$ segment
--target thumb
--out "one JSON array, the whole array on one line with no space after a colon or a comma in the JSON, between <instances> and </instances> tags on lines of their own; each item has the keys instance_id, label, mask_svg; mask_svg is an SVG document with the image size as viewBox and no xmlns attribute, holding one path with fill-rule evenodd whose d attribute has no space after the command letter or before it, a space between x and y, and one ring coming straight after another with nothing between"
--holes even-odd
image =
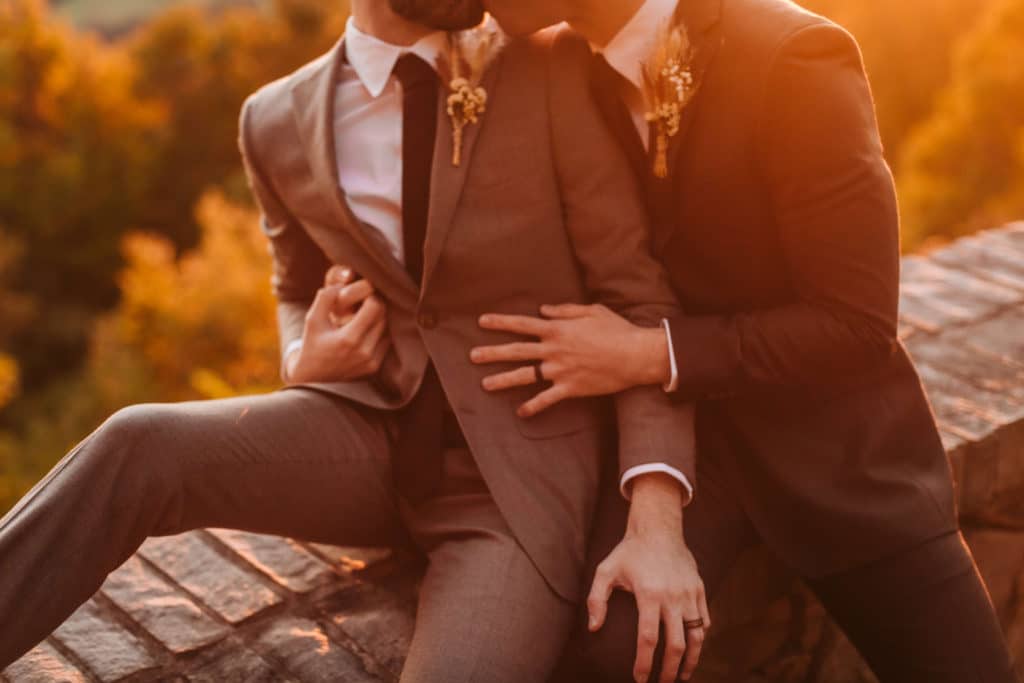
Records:
<instances>
[{"instance_id":1,"label":"thumb","mask_svg":"<svg viewBox=\"0 0 1024 683\"><path fill-rule=\"evenodd\" d=\"M607 604L613 590L612 573L607 564L602 564L596 572L590 593L587 599L587 606L589 618L588 627L591 632L597 632L604 624L607 612Z\"/></svg>"},{"instance_id":2,"label":"thumb","mask_svg":"<svg viewBox=\"0 0 1024 683\"><path fill-rule=\"evenodd\" d=\"M575 304L562 304L560 305L542 305L540 311L542 316L551 319L575 319L585 317L590 313L590 306Z\"/></svg>"}]
</instances>

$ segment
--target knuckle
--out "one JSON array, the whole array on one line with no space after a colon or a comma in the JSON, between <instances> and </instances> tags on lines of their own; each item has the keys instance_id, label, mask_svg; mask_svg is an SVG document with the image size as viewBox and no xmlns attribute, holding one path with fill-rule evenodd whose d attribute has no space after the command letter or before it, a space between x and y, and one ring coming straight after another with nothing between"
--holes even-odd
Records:
<instances>
[{"instance_id":1,"label":"knuckle","mask_svg":"<svg viewBox=\"0 0 1024 683\"><path fill-rule=\"evenodd\" d=\"M656 646L658 641L658 635L656 631L649 629L645 629L640 633L639 638L640 641L643 645L651 647Z\"/></svg>"}]
</instances>

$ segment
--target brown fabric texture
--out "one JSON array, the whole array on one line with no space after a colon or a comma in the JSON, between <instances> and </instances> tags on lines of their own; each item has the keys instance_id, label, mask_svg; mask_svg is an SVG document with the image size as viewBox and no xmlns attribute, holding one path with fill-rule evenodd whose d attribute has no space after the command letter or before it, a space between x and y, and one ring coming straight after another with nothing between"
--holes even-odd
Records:
<instances>
[{"instance_id":1,"label":"brown fabric texture","mask_svg":"<svg viewBox=\"0 0 1024 683\"><path fill-rule=\"evenodd\" d=\"M536 387L492 395L482 391L481 380L496 369L475 367L467 360L471 347L512 340L509 336L481 331L477 321L482 312L536 314L545 302L600 302L641 324L652 326L679 311L663 270L651 256L646 214L638 183L588 95L589 50L583 41L550 33L510 43L488 71L483 84L489 93L488 110L477 125L467 126L461 166L452 165L452 130L440 97L422 288L393 257L377 232L355 220L338 185L332 126L333 93L343 41L325 56L291 76L264 88L247 102L241 118L241 145L253 189L264 213L263 226L273 246L283 345L301 336L303 316L329 263L347 264L373 283L388 303L393 350L379 376L370 381L314 386L373 408L391 410L406 406L418 389L430 359L486 481L519 541L561 594L578 597L585 535L593 508L608 412L600 400L569 401L532 420L520 420L514 410ZM691 475L694 471L693 434L689 409L668 399L658 386L629 390L615 399L620 442L620 469L664 461Z\"/></svg>"},{"instance_id":2,"label":"brown fabric texture","mask_svg":"<svg viewBox=\"0 0 1024 683\"><path fill-rule=\"evenodd\" d=\"M52 631L97 590L107 575L133 554L146 537L174 534L202 527L234 528L339 545L418 547L428 560L415 636L402 682L410 683L541 680L553 666L568 633L574 604L556 595L515 540L467 451L450 449L444 453L445 486L421 506L412 507L396 495L392 480L391 417L325 393L301 388L264 395L221 400L135 406L115 414L74 449L0 523L0 552L5 576L0 585L0 611L5 617L0 644L0 671ZM513 609L527 603L534 609Z\"/></svg>"}]
</instances>

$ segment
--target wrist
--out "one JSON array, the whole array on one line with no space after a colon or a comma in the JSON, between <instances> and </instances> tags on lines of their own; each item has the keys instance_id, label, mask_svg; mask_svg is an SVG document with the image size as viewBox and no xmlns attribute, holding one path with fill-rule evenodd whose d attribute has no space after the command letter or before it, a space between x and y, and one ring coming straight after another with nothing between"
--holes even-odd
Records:
<instances>
[{"instance_id":1,"label":"wrist","mask_svg":"<svg viewBox=\"0 0 1024 683\"><path fill-rule=\"evenodd\" d=\"M683 534L683 509L684 495L682 485L668 474L652 473L639 476L632 483L632 496L626 534L645 535L667 533L679 535Z\"/></svg>"},{"instance_id":2,"label":"wrist","mask_svg":"<svg viewBox=\"0 0 1024 683\"><path fill-rule=\"evenodd\" d=\"M672 374L668 339L662 327L655 328L642 328L638 330L635 342L633 346L634 352L630 372L632 385L644 386L649 385L667 385L671 380Z\"/></svg>"},{"instance_id":3,"label":"wrist","mask_svg":"<svg viewBox=\"0 0 1024 683\"><path fill-rule=\"evenodd\" d=\"M301 348L291 351L286 357L284 363L284 378L287 383L296 383L301 381L299 378L299 362L302 351Z\"/></svg>"}]
</instances>

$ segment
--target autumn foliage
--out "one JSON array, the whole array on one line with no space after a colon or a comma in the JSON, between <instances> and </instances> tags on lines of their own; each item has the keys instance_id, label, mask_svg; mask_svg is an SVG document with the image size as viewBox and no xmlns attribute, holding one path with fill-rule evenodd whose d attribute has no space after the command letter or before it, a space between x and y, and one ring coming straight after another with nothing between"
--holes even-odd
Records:
<instances>
[{"instance_id":1,"label":"autumn foliage","mask_svg":"<svg viewBox=\"0 0 1024 683\"><path fill-rule=\"evenodd\" d=\"M168 0L169 8L117 35L101 35L88 26L69 24L42 0L0 0L0 513L111 411L132 402L210 398L272 389L278 384L278 351L269 279L269 258L244 181L236 146L238 112L245 95L327 50L340 37L346 13L344 0L273 0L211 12ZM887 152L896 172L904 216L904 244L907 251L1024 215L1024 0L804 0L809 7L835 18L853 31L863 47Z\"/></svg>"}]
</instances>

